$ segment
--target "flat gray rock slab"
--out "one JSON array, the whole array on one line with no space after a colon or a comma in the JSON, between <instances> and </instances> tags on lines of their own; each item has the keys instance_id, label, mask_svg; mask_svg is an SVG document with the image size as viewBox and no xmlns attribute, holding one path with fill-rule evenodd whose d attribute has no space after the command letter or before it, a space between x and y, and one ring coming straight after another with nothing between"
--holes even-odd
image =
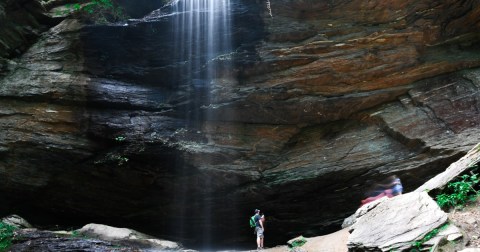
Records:
<instances>
[{"instance_id":1,"label":"flat gray rock slab","mask_svg":"<svg viewBox=\"0 0 480 252\"><path fill-rule=\"evenodd\" d=\"M391 198L382 202L358 218L351 228L352 231L349 237L347 245L350 250L357 251L378 251L405 250L411 247L414 241L418 240L434 229L439 227L447 221L448 215L440 209L435 201L425 192L413 192Z\"/></svg>"},{"instance_id":2,"label":"flat gray rock slab","mask_svg":"<svg viewBox=\"0 0 480 252\"><path fill-rule=\"evenodd\" d=\"M161 251L168 250L183 251L187 250L182 250L180 245L174 242L170 241L157 239L155 238L131 229L125 228L121 228L113 227L101 224L92 224L94 223L86 225L77 231L81 234L85 235L88 237L95 238L108 241L122 241L130 243L141 247L148 248L152 251Z\"/></svg>"},{"instance_id":3,"label":"flat gray rock slab","mask_svg":"<svg viewBox=\"0 0 480 252\"><path fill-rule=\"evenodd\" d=\"M379 204L389 199L387 198L389 197L382 197L382 198L366 204L360 207L355 213L350 216L346 218L342 224L342 228L352 227L352 226L357 220L359 218L367 213L372 209L376 207ZM353 228L349 228L350 233L352 229Z\"/></svg>"}]
</instances>

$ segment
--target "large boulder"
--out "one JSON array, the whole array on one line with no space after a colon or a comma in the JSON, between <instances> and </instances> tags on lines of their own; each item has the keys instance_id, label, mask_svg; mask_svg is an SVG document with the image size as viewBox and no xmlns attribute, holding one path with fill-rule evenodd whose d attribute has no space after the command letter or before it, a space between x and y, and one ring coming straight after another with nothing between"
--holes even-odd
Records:
<instances>
[{"instance_id":1,"label":"large boulder","mask_svg":"<svg viewBox=\"0 0 480 252\"><path fill-rule=\"evenodd\" d=\"M2 218L1 221L1 222L14 227L17 228L32 228L32 225L27 221L21 217L13 214Z\"/></svg>"},{"instance_id":2,"label":"large boulder","mask_svg":"<svg viewBox=\"0 0 480 252\"><path fill-rule=\"evenodd\" d=\"M110 242L97 239L90 239L83 237L72 237L69 235L57 232L34 229L21 229L15 231L12 241L12 246L8 247L8 251L84 251L107 252L115 251L136 252L142 251L139 248L117 244Z\"/></svg>"},{"instance_id":3,"label":"large boulder","mask_svg":"<svg viewBox=\"0 0 480 252\"><path fill-rule=\"evenodd\" d=\"M181 245L175 242L164 240L157 239L153 237L128 228L118 228L100 224L88 224L76 231L78 234L83 235L90 238L94 238L106 241L119 242L124 244L128 244L148 250L158 251L171 250L178 251L182 251Z\"/></svg>"},{"instance_id":4,"label":"large boulder","mask_svg":"<svg viewBox=\"0 0 480 252\"><path fill-rule=\"evenodd\" d=\"M163 240L143 234L134 230L125 228L118 228L100 224L90 224L86 225L80 229L72 231L53 231L36 229L23 223L29 223L17 215L2 218L2 222L5 222L16 227L11 238L11 245L7 251L92 251L99 252L118 251L133 252L162 251L193 252L195 251L182 248L179 244L171 241ZM18 219L22 219L22 223L19 225Z\"/></svg>"},{"instance_id":5,"label":"large boulder","mask_svg":"<svg viewBox=\"0 0 480 252\"><path fill-rule=\"evenodd\" d=\"M420 240L428 233L446 223L448 217L446 213L442 211L426 192L412 192L389 199L379 204L359 218L351 228L351 233L348 239L347 245L350 251L388 251L397 250L401 251L409 249L415 241Z\"/></svg>"}]
</instances>

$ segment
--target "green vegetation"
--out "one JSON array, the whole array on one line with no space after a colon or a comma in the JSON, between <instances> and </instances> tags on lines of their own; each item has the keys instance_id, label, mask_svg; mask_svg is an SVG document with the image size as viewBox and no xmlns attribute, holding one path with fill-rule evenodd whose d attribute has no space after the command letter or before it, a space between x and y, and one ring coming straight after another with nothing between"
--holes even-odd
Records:
<instances>
[{"instance_id":1,"label":"green vegetation","mask_svg":"<svg viewBox=\"0 0 480 252\"><path fill-rule=\"evenodd\" d=\"M129 160L128 158L124 156L120 156L114 155L113 158L117 161L117 165L120 166L121 166L127 163Z\"/></svg>"},{"instance_id":2,"label":"green vegetation","mask_svg":"<svg viewBox=\"0 0 480 252\"><path fill-rule=\"evenodd\" d=\"M7 224L3 222L0 222L0 251L6 251L11 245L14 234L15 227Z\"/></svg>"},{"instance_id":3,"label":"green vegetation","mask_svg":"<svg viewBox=\"0 0 480 252\"><path fill-rule=\"evenodd\" d=\"M476 199L478 196L478 191L474 188L479 182L480 180L477 173L473 173L469 174L463 174L460 178L449 183L443 193L436 196L436 200L438 204L441 208L449 208L454 207L463 206L469 201Z\"/></svg>"},{"instance_id":4,"label":"green vegetation","mask_svg":"<svg viewBox=\"0 0 480 252\"><path fill-rule=\"evenodd\" d=\"M106 156L101 159L93 161L95 165L106 165L115 164L118 166L122 166L127 164L129 160L129 158L123 155L118 153L113 152L105 155Z\"/></svg>"},{"instance_id":5,"label":"green vegetation","mask_svg":"<svg viewBox=\"0 0 480 252\"><path fill-rule=\"evenodd\" d=\"M123 8L118 5L114 0L93 0L88 4L83 7L84 8L79 8L90 17L93 21L97 23L101 23L116 22L121 20L125 20L127 17Z\"/></svg>"},{"instance_id":6,"label":"green vegetation","mask_svg":"<svg viewBox=\"0 0 480 252\"><path fill-rule=\"evenodd\" d=\"M126 140L126 137L122 136L117 136L119 137L115 137L115 140L119 142L122 142Z\"/></svg>"},{"instance_id":7,"label":"green vegetation","mask_svg":"<svg viewBox=\"0 0 480 252\"><path fill-rule=\"evenodd\" d=\"M300 236L300 237L296 239L292 242L290 246L291 246L292 249L295 248L303 246L307 241L303 236Z\"/></svg>"},{"instance_id":8,"label":"green vegetation","mask_svg":"<svg viewBox=\"0 0 480 252\"><path fill-rule=\"evenodd\" d=\"M426 242L433 238L441 231L447 228L449 224L447 223L440 227L435 229L428 233L420 240L416 241L413 243L413 247L417 249L419 251L421 251L421 246Z\"/></svg>"},{"instance_id":9,"label":"green vegetation","mask_svg":"<svg viewBox=\"0 0 480 252\"><path fill-rule=\"evenodd\" d=\"M81 3L84 1L79 1L76 3L66 4L63 11L58 10L56 14L59 15L66 15L71 13L89 21L98 24L104 24L108 23L117 22L128 18L123 8L114 0L92 0L85 3Z\"/></svg>"},{"instance_id":10,"label":"green vegetation","mask_svg":"<svg viewBox=\"0 0 480 252\"><path fill-rule=\"evenodd\" d=\"M73 230L72 232L71 230L71 234L70 237L75 238L85 239L89 239L89 237L87 235L83 234L82 234L77 230Z\"/></svg>"},{"instance_id":11,"label":"green vegetation","mask_svg":"<svg viewBox=\"0 0 480 252\"><path fill-rule=\"evenodd\" d=\"M80 237L80 233L76 230L75 230L71 232L71 236L74 237Z\"/></svg>"}]
</instances>

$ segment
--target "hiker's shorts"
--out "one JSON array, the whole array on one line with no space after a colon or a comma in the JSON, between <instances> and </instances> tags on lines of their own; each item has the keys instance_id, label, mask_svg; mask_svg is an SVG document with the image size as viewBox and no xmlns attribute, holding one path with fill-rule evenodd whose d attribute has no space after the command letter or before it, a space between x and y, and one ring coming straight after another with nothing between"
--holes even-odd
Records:
<instances>
[{"instance_id":1,"label":"hiker's shorts","mask_svg":"<svg viewBox=\"0 0 480 252\"><path fill-rule=\"evenodd\" d=\"M264 236L264 232L263 228L259 227L256 227L255 230L255 234L256 234L258 238L263 238Z\"/></svg>"}]
</instances>

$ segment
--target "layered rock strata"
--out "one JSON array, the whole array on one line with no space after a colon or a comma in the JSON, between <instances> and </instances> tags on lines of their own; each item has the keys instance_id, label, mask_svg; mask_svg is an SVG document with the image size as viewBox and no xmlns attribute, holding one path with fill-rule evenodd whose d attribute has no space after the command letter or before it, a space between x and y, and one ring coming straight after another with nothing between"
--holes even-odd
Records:
<instances>
[{"instance_id":1,"label":"layered rock strata","mask_svg":"<svg viewBox=\"0 0 480 252\"><path fill-rule=\"evenodd\" d=\"M260 208L267 213L269 242L280 243L298 235L313 236L337 229L343 219L358 207L363 191L374 181L393 173L402 179L406 191L412 190L459 158L480 140L479 92L480 72L478 15L480 7L476 1L436 1L430 0L394 2L346 0L342 1L276 1L271 3L273 18L269 16L262 1L234 1L234 51L225 59L235 66L220 73L207 90L201 90L190 80L179 81L172 77L180 64L171 51L171 14L135 20L119 25L85 27L77 21L68 19L41 35L38 42L26 51L0 80L0 189L6 197L3 213L14 211L33 221L45 220L48 215L65 216L66 223L73 214L78 222L101 220L106 224L125 223L155 235L173 237L188 246L250 244L252 235L245 222L254 208Z\"/></svg>"}]
</instances>

